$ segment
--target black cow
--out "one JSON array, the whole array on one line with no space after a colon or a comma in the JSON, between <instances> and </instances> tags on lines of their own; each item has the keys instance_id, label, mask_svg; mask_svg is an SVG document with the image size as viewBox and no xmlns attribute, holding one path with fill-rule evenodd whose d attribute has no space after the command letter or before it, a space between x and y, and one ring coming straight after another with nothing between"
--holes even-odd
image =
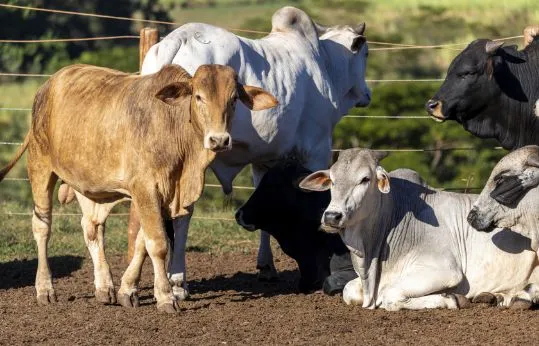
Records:
<instances>
[{"instance_id":1,"label":"black cow","mask_svg":"<svg viewBox=\"0 0 539 346\"><path fill-rule=\"evenodd\" d=\"M236 213L236 219L239 224L249 231L260 229L266 230L276 239L283 251L297 262L300 273L299 291L305 293L321 289L327 294L333 294L341 292L347 282L357 277L352 265L349 251L343 243L339 235L325 233L320 230L321 217L330 200L330 192L312 192L301 190L298 185L302 178L313 173L292 160L287 160L278 164L266 173L255 191L249 199Z\"/></svg>"},{"instance_id":2,"label":"black cow","mask_svg":"<svg viewBox=\"0 0 539 346\"><path fill-rule=\"evenodd\" d=\"M502 43L484 39L475 40L466 47L453 61L449 67L445 81L432 99L427 102L426 107L430 115L439 121L454 120L461 124L468 131L481 138L495 138L505 149L514 149L530 144L539 144L539 60L539 41L536 36L529 45L520 51L514 46L502 47Z\"/></svg>"}]
</instances>

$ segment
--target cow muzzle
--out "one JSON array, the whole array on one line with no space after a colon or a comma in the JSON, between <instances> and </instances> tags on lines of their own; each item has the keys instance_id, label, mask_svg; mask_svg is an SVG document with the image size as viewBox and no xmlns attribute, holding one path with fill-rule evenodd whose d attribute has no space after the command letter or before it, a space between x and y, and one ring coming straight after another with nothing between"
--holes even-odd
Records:
<instances>
[{"instance_id":1,"label":"cow muzzle","mask_svg":"<svg viewBox=\"0 0 539 346\"><path fill-rule=\"evenodd\" d=\"M336 233L342 230L343 226L342 227L344 217L343 213L338 211L332 211L326 210L323 215L322 220L322 229L329 233Z\"/></svg>"},{"instance_id":2,"label":"cow muzzle","mask_svg":"<svg viewBox=\"0 0 539 346\"><path fill-rule=\"evenodd\" d=\"M240 208L236 213L235 216L236 222L241 226L248 231L252 232L256 230L257 229L255 225L246 223L244 220L243 216L243 212Z\"/></svg>"},{"instance_id":3,"label":"cow muzzle","mask_svg":"<svg viewBox=\"0 0 539 346\"><path fill-rule=\"evenodd\" d=\"M211 150L215 152L219 152L226 151L232 149L232 139L229 133L226 132L222 133L210 133L205 136L204 143L204 148Z\"/></svg>"},{"instance_id":4,"label":"cow muzzle","mask_svg":"<svg viewBox=\"0 0 539 346\"><path fill-rule=\"evenodd\" d=\"M442 101L435 100L431 99L426 103L425 107L428 113L435 121L442 122L446 120L445 116L443 115L442 108Z\"/></svg>"},{"instance_id":5,"label":"cow muzzle","mask_svg":"<svg viewBox=\"0 0 539 346\"><path fill-rule=\"evenodd\" d=\"M469 213L467 217L467 220L470 225L474 228L479 231L485 232L489 232L493 230L494 228L491 221L486 220L486 218L482 217L483 216L479 214L477 207L473 207Z\"/></svg>"}]
</instances>

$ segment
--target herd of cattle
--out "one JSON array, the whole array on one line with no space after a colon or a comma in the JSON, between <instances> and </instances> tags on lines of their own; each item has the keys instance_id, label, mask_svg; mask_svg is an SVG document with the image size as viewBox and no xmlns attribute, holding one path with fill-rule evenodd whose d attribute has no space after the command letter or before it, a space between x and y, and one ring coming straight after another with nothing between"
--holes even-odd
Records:
<instances>
[{"instance_id":1,"label":"herd of cattle","mask_svg":"<svg viewBox=\"0 0 539 346\"><path fill-rule=\"evenodd\" d=\"M333 128L349 108L368 106L371 95L364 79L368 52L364 25L321 27L301 10L287 6L273 14L271 34L259 40L244 39L220 28L198 23L182 25L149 50L140 75L132 75L104 68L77 64L59 70L39 89L34 100L30 130L13 160L0 171L0 182L26 151L34 204L32 229L38 250L38 266L35 285L39 305L57 301L46 254L51 228L53 189L61 181L60 201L70 200L64 194L75 196L81 206L83 235L94 265L95 295L99 302L134 307L139 306L137 286L145 256L149 254L154 270L154 293L159 311L177 313L180 301L188 297L185 250L190 218L203 189L206 168L211 167L226 193L231 193L233 178L247 165L251 164L256 191L236 213L236 221L248 231L262 229L257 265L262 280L276 277L270 245L270 235L276 239L285 253L297 261L300 273L299 291L306 292L322 289L328 294L342 292L345 303L386 310L465 307L472 301L525 309L539 302L539 145L539 44L539 27L527 27L527 45L522 51L491 40L475 40L454 59L437 94L425 104L428 112L438 121L455 120L475 136L497 139L504 148L513 150L496 165L480 195L439 191L426 185L416 172L403 168L387 173L380 163L388 153L359 148L344 150L329 170ZM134 254L116 293L104 250L104 224L114 204L130 199L139 222L129 223L140 229L134 243ZM167 230L173 229L172 254L167 267Z\"/></svg>"}]
</instances>

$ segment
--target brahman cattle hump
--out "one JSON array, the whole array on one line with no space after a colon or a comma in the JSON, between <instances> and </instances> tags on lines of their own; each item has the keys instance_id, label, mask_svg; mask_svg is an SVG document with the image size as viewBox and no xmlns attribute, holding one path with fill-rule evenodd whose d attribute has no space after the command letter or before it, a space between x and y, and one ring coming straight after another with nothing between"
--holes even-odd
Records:
<instances>
[{"instance_id":1,"label":"brahman cattle hump","mask_svg":"<svg viewBox=\"0 0 539 346\"><path fill-rule=\"evenodd\" d=\"M31 126L22 146L8 166L0 171L0 182L28 148L28 172L32 190L34 205L32 228L38 249L38 267L35 284L38 304L46 304L57 301L47 260L47 247L51 226L53 188L59 178L73 188L83 213L82 224L85 240L94 264L96 298L103 303L115 303L116 299L112 277L104 253L104 231L106 218L113 206L130 198L137 204L143 229L136 241L136 254L122 278L118 299L123 306L138 306L137 286L146 249L152 261L155 279L154 292L158 309L170 313L178 310L178 304L169 284L165 267L167 248L163 219L183 216L189 213L189 208L200 196L204 183L204 172L218 151L230 150L232 142L229 132L230 122L238 98L252 109L262 109L274 106L277 102L271 95L256 87L242 86L232 68L218 65L204 65L199 67L192 78L183 68L173 65L166 66L156 74L144 76L131 75L104 68L82 65L72 65L54 74L38 91L33 105Z\"/></svg>"},{"instance_id":2,"label":"brahman cattle hump","mask_svg":"<svg viewBox=\"0 0 539 346\"><path fill-rule=\"evenodd\" d=\"M346 285L343 292L343 300L348 304L356 304L373 309L379 307L389 310L439 308L459 308L469 304L468 298L478 302L490 297L501 306L528 307L537 300L536 287L539 277L538 272L537 249L527 236L523 236L509 228L498 228L489 233L475 231L466 220L468 213L478 195L438 191L426 185L415 171L401 168L388 174L379 162L386 154L365 149L352 149L341 152L337 161L329 170L315 172L304 179L300 184L301 188L317 191L331 190L331 200L322 217L322 228L329 232L339 233L351 252L352 262L359 277ZM539 209L535 205L529 216L536 221Z\"/></svg>"},{"instance_id":3,"label":"brahman cattle hump","mask_svg":"<svg viewBox=\"0 0 539 346\"><path fill-rule=\"evenodd\" d=\"M539 27L527 28L526 40L529 44L522 50L517 50L516 46L502 47L503 43L484 39L475 40L466 47L453 61L450 65L444 82L432 99L427 102L426 107L430 115L438 121L455 120L471 133L482 138L495 138L505 149L514 149L530 144L539 144L539 40L536 35L534 41L531 37L539 32Z\"/></svg>"},{"instance_id":4,"label":"brahman cattle hump","mask_svg":"<svg viewBox=\"0 0 539 346\"><path fill-rule=\"evenodd\" d=\"M347 282L357 277L352 266L349 252L338 235L330 234L320 231L320 219L330 200L329 192L314 193L300 189L298 185L300 180L312 172L302 166L300 162L295 159L288 158L271 168L263 177L256 190L245 204L239 208L236 214L236 219L239 224L249 231L254 231L258 229L265 229L276 239L283 251L297 262L300 273L299 290L304 293L318 290L322 288L326 294L333 294L341 292Z\"/></svg>"},{"instance_id":5,"label":"brahman cattle hump","mask_svg":"<svg viewBox=\"0 0 539 346\"><path fill-rule=\"evenodd\" d=\"M224 29L201 23L190 23L179 27L150 49L143 63L141 74L156 72L166 64L178 64L192 74L201 64L214 63L231 66L238 74L239 81L264 88L279 100L279 106L252 116L246 107L238 106L231 124L231 134L234 139L234 145L231 151L218 154L211 166L226 193L231 192L233 179L246 165L252 164L255 187L261 181L262 177L274 161L296 148L306 154L305 166L313 171L326 168L330 161L332 145L332 134L334 126L353 106L365 106L369 104L371 93L365 81L365 75L368 49L365 36L365 25L324 27L316 25L305 12L293 7L284 7L273 13L271 34L256 40L240 37ZM190 217L174 219L175 237L174 255L169 270L177 297L187 296L185 257L185 247ZM257 263L261 278L271 279L276 276L268 234L262 231Z\"/></svg>"}]
</instances>

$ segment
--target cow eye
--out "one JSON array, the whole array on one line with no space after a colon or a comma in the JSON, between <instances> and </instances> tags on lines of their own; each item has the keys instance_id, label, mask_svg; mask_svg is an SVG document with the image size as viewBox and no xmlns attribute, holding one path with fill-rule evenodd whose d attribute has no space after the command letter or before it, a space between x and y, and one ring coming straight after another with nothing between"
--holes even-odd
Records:
<instances>
[{"instance_id":1,"label":"cow eye","mask_svg":"<svg viewBox=\"0 0 539 346\"><path fill-rule=\"evenodd\" d=\"M201 96L197 94L198 95L195 95L196 100L200 102L202 101L202 97Z\"/></svg>"},{"instance_id":2,"label":"cow eye","mask_svg":"<svg viewBox=\"0 0 539 346\"><path fill-rule=\"evenodd\" d=\"M367 183L371 180L370 179L369 177L364 177L361 181L360 183L363 184Z\"/></svg>"},{"instance_id":3,"label":"cow eye","mask_svg":"<svg viewBox=\"0 0 539 346\"><path fill-rule=\"evenodd\" d=\"M462 79L476 74L476 72L474 71L463 71L458 74L459 78L463 78Z\"/></svg>"}]
</instances>

